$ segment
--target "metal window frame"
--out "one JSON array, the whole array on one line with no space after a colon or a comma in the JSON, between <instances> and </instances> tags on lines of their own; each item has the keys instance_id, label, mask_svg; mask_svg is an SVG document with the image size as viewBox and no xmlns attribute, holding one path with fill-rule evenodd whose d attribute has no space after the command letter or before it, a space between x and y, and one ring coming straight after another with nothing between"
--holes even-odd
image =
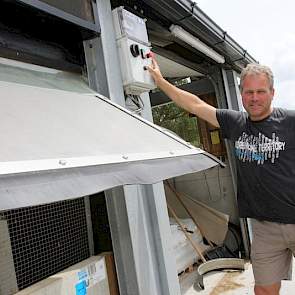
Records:
<instances>
[{"instance_id":1,"label":"metal window frame","mask_svg":"<svg viewBox=\"0 0 295 295\"><path fill-rule=\"evenodd\" d=\"M93 23L73 15L62 10L45 3L38 0L16 0L19 2L35 8L52 15L65 20L69 22L84 28L88 30L100 33L100 27L99 22L95 22Z\"/></svg>"}]
</instances>

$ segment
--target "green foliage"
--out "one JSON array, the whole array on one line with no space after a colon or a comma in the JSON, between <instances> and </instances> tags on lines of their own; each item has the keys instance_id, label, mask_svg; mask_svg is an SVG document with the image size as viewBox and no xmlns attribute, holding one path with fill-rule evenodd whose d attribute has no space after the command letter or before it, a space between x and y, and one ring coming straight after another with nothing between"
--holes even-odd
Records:
<instances>
[{"instance_id":1,"label":"green foliage","mask_svg":"<svg viewBox=\"0 0 295 295\"><path fill-rule=\"evenodd\" d=\"M154 123L172 131L182 138L186 141L189 142L195 146L200 147L200 138L199 136L196 117L190 117L188 113L174 104L173 102L168 104L162 105L152 108Z\"/></svg>"}]
</instances>

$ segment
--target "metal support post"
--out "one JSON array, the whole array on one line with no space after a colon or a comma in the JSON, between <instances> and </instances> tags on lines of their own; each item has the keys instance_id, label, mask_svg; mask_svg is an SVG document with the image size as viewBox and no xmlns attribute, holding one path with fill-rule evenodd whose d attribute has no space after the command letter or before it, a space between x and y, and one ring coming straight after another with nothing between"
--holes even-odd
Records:
<instances>
[{"instance_id":1,"label":"metal support post","mask_svg":"<svg viewBox=\"0 0 295 295\"><path fill-rule=\"evenodd\" d=\"M153 185L131 185L112 189L105 192L114 253L120 291L120 295L148 295L152 294L159 295L180 295L180 289L177 275L176 264L172 254L171 234L167 211L164 189L162 183ZM109 1L97 0L95 14L100 23L101 31L101 37L94 40L86 41L84 45L90 86L117 103L124 106L125 102L119 59L115 39L115 35L112 20L111 6ZM142 96L145 105L142 116L151 121L152 117L149 95L146 94Z\"/></svg>"}]
</instances>

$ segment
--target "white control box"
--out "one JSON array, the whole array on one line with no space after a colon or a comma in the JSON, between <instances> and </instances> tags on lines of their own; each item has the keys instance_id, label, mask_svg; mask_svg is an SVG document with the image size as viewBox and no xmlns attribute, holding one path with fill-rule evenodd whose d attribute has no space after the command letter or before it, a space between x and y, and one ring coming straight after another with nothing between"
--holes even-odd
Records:
<instances>
[{"instance_id":1,"label":"white control box","mask_svg":"<svg viewBox=\"0 0 295 295\"><path fill-rule=\"evenodd\" d=\"M121 7L114 9L113 12L113 18L116 34L118 51L119 55L124 89L126 94L139 95L142 93L150 90L156 88L154 81L149 73L145 68L146 66L151 64L151 59L150 54L151 48L148 42L146 27L145 25L145 21L137 16L125 10Z\"/></svg>"},{"instance_id":2,"label":"white control box","mask_svg":"<svg viewBox=\"0 0 295 295\"><path fill-rule=\"evenodd\" d=\"M120 61L122 72L123 84L126 94L140 95L140 93L148 91L155 88L155 84L151 76L148 71L144 69L146 66L151 64L151 58L147 58L146 56L150 51L150 47L134 41L126 37L124 37L118 40L117 39L117 44L120 56Z\"/></svg>"},{"instance_id":3,"label":"white control box","mask_svg":"<svg viewBox=\"0 0 295 295\"><path fill-rule=\"evenodd\" d=\"M116 7L112 12L115 31L117 40L123 37L127 37L144 44L149 45L148 37L146 27L145 20L124 9L122 8L124 7Z\"/></svg>"}]
</instances>

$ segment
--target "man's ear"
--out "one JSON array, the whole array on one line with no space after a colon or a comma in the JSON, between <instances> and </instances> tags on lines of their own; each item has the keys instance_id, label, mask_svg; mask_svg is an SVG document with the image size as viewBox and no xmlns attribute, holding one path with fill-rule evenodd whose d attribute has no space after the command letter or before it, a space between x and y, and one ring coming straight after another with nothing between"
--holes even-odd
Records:
<instances>
[{"instance_id":1,"label":"man's ear","mask_svg":"<svg viewBox=\"0 0 295 295\"><path fill-rule=\"evenodd\" d=\"M272 92L272 98L273 98L275 93L275 89L273 88L271 92Z\"/></svg>"}]
</instances>

